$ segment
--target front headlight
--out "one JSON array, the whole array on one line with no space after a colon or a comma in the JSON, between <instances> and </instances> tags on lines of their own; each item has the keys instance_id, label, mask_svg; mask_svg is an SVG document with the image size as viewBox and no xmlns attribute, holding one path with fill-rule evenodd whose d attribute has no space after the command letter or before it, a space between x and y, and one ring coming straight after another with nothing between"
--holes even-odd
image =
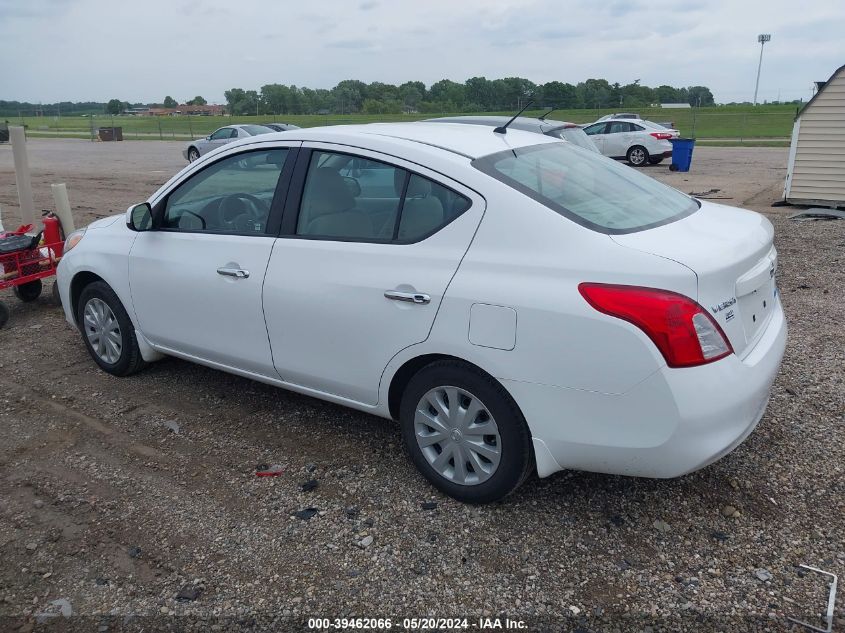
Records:
<instances>
[{"instance_id":1,"label":"front headlight","mask_svg":"<svg viewBox=\"0 0 845 633\"><path fill-rule=\"evenodd\" d=\"M76 231L75 231L68 236L65 241L63 252L65 254L75 247L82 239L87 229L81 229Z\"/></svg>"}]
</instances>

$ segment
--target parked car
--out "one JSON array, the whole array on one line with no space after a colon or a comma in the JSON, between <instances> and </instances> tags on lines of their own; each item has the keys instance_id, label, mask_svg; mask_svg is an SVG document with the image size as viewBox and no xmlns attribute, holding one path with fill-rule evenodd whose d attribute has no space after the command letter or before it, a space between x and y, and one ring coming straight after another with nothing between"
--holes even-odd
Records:
<instances>
[{"instance_id":1,"label":"parked car","mask_svg":"<svg viewBox=\"0 0 845 633\"><path fill-rule=\"evenodd\" d=\"M635 113L613 113L611 114L605 115L598 119L597 118L597 122L604 121L608 121L614 119L628 119L641 120L642 118L639 114Z\"/></svg>"},{"instance_id":2,"label":"parked car","mask_svg":"<svg viewBox=\"0 0 845 633\"><path fill-rule=\"evenodd\" d=\"M280 132L285 131L296 129L301 129L297 126L292 124L282 123L264 123L260 125L262 125L269 128L274 131Z\"/></svg>"},{"instance_id":3,"label":"parked car","mask_svg":"<svg viewBox=\"0 0 845 633\"><path fill-rule=\"evenodd\" d=\"M637 122L643 121L641 115L634 113L617 113L605 115L596 120L596 122L607 121L617 119L630 119L637 120ZM674 122L668 121L656 123L651 121L651 124L673 129L675 128Z\"/></svg>"},{"instance_id":4,"label":"parked car","mask_svg":"<svg viewBox=\"0 0 845 633\"><path fill-rule=\"evenodd\" d=\"M616 159L625 159L633 166L640 167L648 163L659 164L664 158L671 157L672 146L669 140L675 136L672 131L664 128L657 129L652 126L648 126L642 121L634 121L618 119L600 121L583 127L584 131L593 141L603 155Z\"/></svg>"},{"instance_id":5,"label":"parked car","mask_svg":"<svg viewBox=\"0 0 845 633\"><path fill-rule=\"evenodd\" d=\"M270 128L262 125L244 124L234 124L220 128L211 134L201 139L195 139L189 142L182 151L184 158L190 162L193 162L203 155L219 147L237 140L268 133L275 132Z\"/></svg>"},{"instance_id":6,"label":"parked car","mask_svg":"<svg viewBox=\"0 0 845 633\"><path fill-rule=\"evenodd\" d=\"M543 478L563 468L652 477L675 477L703 467L730 452L751 433L764 411L785 347L786 325L775 282L777 265L771 222L756 213L695 199L602 156L549 137L513 129L502 135L482 126L436 122L323 127L239 140L190 164L144 202L69 235L58 270L58 288L67 321L77 328L94 362L105 372L124 377L167 354L398 421L413 464L441 491L465 502L490 502L512 492L535 470Z\"/></svg>"},{"instance_id":7,"label":"parked car","mask_svg":"<svg viewBox=\"0 0 845 633\"><path fill-rule=\"evenodd\" d=\"M597 147L585 133L580 125L573 123L551 120L526 117L518 117L510 124L510 128L534 132L565 140L595 152L599 151ZM428 122L459 123L497 127L505 125L512 117L502 116L455 116L429 119Z\"/></svg>"}]
</instances>

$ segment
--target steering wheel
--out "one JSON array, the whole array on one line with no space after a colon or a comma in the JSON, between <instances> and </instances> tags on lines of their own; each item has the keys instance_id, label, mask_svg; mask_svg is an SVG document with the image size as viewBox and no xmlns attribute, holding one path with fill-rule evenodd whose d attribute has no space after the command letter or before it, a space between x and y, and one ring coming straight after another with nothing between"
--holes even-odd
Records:
<instances>
[{"instance_id":1,"label":"steering wheel","mask_svg":"<svg viewBox=\"0 0 845 633\"><path fill-rule=\"evenodd\" d=\"M234 193L222 198L219 206L222 222L233 227L237 225L243 230L245 223L253 226L257 222L263 224L266 220L269 205L255 196L245 193Z\"/></svg>"}]
</instances>

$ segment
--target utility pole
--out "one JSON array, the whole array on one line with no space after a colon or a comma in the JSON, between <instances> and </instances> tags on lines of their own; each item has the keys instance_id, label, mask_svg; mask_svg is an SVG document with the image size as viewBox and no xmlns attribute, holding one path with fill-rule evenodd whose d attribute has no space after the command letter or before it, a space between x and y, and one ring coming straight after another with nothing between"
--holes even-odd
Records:
<instances>
[{"instance_id":1,"label":"utility pole","mask_svg":"<svg viewBox=\"0 0 845 633\"><path fill-rule=\"evenodd\" d=\"M756 107L757 104L757 100L760 76L762 61L763 51L765 43L771 40L771 34L759 34L758 37L758 41L761 45L760 58L759 57L758 69L753 102Z\"/></svg>"}]
</instances>

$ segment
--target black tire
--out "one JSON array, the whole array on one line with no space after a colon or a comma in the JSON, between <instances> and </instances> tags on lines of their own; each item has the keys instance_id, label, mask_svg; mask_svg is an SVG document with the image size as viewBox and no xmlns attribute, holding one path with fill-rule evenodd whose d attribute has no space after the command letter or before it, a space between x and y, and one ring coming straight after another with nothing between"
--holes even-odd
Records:
<instances>
[{"instance_id":1,"label":"black tire","mask_svg":"<svg viewBox=\"0 0 845 633\"><path fill-rule=\"evenodd\" d=\"M124 307L115 293L108 284L102 281L97 281L89 284L82 290L76 310L77 323L85 345L93 359L102 370L110 374L121 377L130 375L144 368L146 364L141 355L135 334L134 327ZM101 358L93 348L86 333L86 326L84 316L85 306L93 299L99 299L105 303L112 312L118 322L121 340L121 347L120 354L115 362L110 363Z\"/></svg>"},{"instance_id":2,"label":"black tire","mask_svg":"<svg viewBox=\"0 0 845 633\"><path fill-rule=\"evenodd\" d=\"M643 146L633 146L627 151L626 158L629 164L635 167L640 167L645 165L650 159L648 151Z\"/></svg>"},{"instance_id":3,"label":"black tire","mask_svg":"<svg viewBox=\"0 0 845 633\"><path fill-rule=\"evenodd\" d=\"M660 157L650 157L648 162L653 165L656 165L661 163L664 159L662 156Z\"/></svg>"},{"instance_id":4,"label":"black tire","mask_svg":"<svg viewBox=\"0 0 845 633\"><path fill-rule=\"evenodd\" d=\"M476 504L493 502L502 499L517 489L533 471L534 463L530 433L523 416L515 402L499 383L476 368L458 361L438 361L423 368L411 379L404 391L400 406L400 424L405 445L415 466L436 488L459 501ZM451 481L436 471L427 460L417 442L415 434L415 416L418 403L425 394L432 389L445 386L457 387L471 393L480 400L495 420L501 440L501 456L498 466L489 479L475 485L463 485Z\"/></svg>"},{"instance_id":5,"label":"black tire","mask_svg":"<svg viewBox=\"0 0 845 633\"><path fill-rule=\"evenodd\" d=\"M13 293L19 300L26 303L34 301L40 296L43 287L40 278L32 281L13 287Z\"/></svg>"},{"instance_id":6,"label":"black tire","mask_svg":"<svg viewBox=\"0 0 845 633\"><path fill-rule=\"evenodd\" d=\"M669 167L670 171L674 172L679 170L676 164L672 163Z\"/></svg>"},{"instance_id":7,"label":"black tire","mask_svg":"<svg viewBox=\"0 0 845 633\"><path fill-rule=\"evenodd\" d=\"M60 296L59 289L57 282L53 282L51 290L51 299L52 303L56 306L61 307L61 300Z\"/></svg>"},{"instance_id":8,"label":"black tire","mask_svg":"<svg viewBox=\"0 0 845 633\"><path fill-rule=\"evenodd\" d=\"M9 308L5 302L0 301L0 330L8 323L10 316L10 312Z\"/></svg>"},{"instance_id":9,"label":"black tire","mask_svg":"<svg viewBox=\"0 0 845 633\"><path fill-rule=\"evenodd\" d=\"M193 146L189 148L188 153L188 159L190 163L191 163L195 161L200 158L200 154L198 150L194 147Z\"/></svg>"}]
</instances>

